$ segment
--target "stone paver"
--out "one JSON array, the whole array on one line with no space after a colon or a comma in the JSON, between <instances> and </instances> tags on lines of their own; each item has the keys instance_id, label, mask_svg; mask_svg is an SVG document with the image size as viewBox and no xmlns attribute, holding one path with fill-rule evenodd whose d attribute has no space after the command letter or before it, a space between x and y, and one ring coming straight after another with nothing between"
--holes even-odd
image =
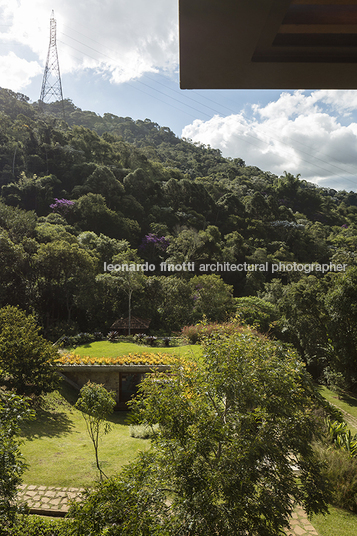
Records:
<instances>
[{"instance_id":1,"label":"stone paver","mask_svg":"<svg viewBox=\"0 0 357 536\"><path fill-rule=\"evenodd\" d=\"M51 486L38 486L22 484L19 488L18 501L20 503L26 502L29 508L37 511L41 510L49 512L58 512L58 515L67 513L70 500L80 501L84 488L62 488ZM299 507L292 513L290 529L286 531L286 536L319 536L316 530L308 519L305 512Z\"/></svg>"},{"instance_id":2,"label":"stone paver","mask_svg":"<svg viewBox=\"0 0 357 536\"><path fill-rule=\"evenodd\" d=\"M38 486L22 484L19 488L18 499L18 503L26 503L31 510L43 510L58 511L66 513L69 507L69 501L74 500L79 501L81 498L81 493L85 490L82 488L62 488L51 486Z\"/></svg>"},{"instance_id":3,"label":"stone paver","mask_svg":"<svg viewBox=\"0 0 357 536\"><path fill-rule=\"evenodd\" d=\"M319 536L317 530L313 526L310 521L307 517L306 513L300 508L295 508L297 509L293 512L289 530L285 531L287 536Z\"/></svg>"}]
</instances>

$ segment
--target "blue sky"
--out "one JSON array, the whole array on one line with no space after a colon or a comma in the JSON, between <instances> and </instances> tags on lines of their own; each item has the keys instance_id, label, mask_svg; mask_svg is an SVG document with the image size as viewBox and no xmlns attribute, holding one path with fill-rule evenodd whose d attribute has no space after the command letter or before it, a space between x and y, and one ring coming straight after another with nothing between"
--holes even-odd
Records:
<instances>
[{"instance_id":1,"label":"blue sky","mask_svg":"<svg viewBox=\"0 0 357 536\"><path fill-rule=\"evenodd\" d=\"M57 22L57 42L64 96L83 109L94 111L101 115L106 112L138 119L148 118L162 126L168 126L178 135L219 148L225 156L242 158L249 164L280 175L286 170L318 185L338 189L357 190L357 91L267 91L249 90L209 91L184 91L179 89L177 0L76 0L4 0L0 0L0 86L24 93L34 102L39 98L49 39L49 20L53 8Z\"/></svg>"}]
</instances>

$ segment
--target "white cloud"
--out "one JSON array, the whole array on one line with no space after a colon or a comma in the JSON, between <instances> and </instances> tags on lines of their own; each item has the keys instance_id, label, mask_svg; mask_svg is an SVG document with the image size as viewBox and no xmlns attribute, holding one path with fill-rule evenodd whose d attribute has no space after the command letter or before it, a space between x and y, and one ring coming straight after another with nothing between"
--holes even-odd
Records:
<instances>
[{"instance_id":1,"label":"white cloud","mask_svg":"<svg viewBox=\"0 0 357 536\"><path fill-rule=\"evenodd\" d=\"M315 93L318 99L322 102L330 106L332 109L341 114L348 114L353 111L357 109L357 92L354 90L322 90Z\"/></svg>"},{"instance_id":2,"label":"white cloud","mask_svg":"<svg viewBox=\"0 0 357 536\"><path fill-rule=\"evenodd\" d=\"M27 61L17 56L11 51L7 56L0 56L0 87L10 88L14 91L18 91L22 90L30 83L32 78L42 72L41 66L35 61Z\"/></svg>"},{"instance_id":3,"label":"white cloud","mask_svg":"<svg viewBox=\"0 0 357 536\"><path fill-rule=\"evenodd\" d=\"M197 120L183 129L182 136L221 149L224 156L243 158L250 165L255 165L264 170L271 171L279 175L285 170L294 174L301 174L302 178L314 182L333 181L337 188L357 189L356 161L357 137L357 123L352 121L347 125L342 125L340 115L352 110L353 103L357 102L357 93L345 91L339 92L318 91L310 92L297 91L292 93L283 92L278 100L269 103L265 106L253 105L253 114L249 117L238 114L222 117L217 115L208 121Z\"/></svg>"},{"instance_id":4,"label":"white cloud","mask_svg":"<svg viewBox=\"0 0 357 536\"><path fill-rule=\"evenodd\" d=\"M57 42L62 73L74 72L83 69L95 69L113 82L118 83L139 77L146 72L155 72L159 70L173 71L177 67L178 57L177 0L77 0L52 0L51 5L45 0L0 0L0 11L2 18L9 25L2 27L0 34L0 42L10 43L20 43L26 46L40 58L40 62L45 63L49 40L49 20L53 8L57 22Z\"/></svg>"}]
</instances>

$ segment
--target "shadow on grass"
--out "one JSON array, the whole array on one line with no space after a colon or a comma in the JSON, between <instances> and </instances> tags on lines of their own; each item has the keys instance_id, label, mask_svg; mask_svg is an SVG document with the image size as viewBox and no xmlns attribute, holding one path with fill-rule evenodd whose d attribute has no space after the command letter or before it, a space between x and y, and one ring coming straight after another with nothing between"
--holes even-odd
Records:
<instances>
[{"instance_id":1,"label":"shadow on grass","mask_svg":"<svg viewBox=\"0 0 357 536\"><path fill-rule=\"evenodd\" d=\"M357 407L357 397L354 395L350 393L343 393L338 395L340 399L348 404L353 407Z\"/></svg>"},{"instance_id":2,"label":"shadow on grass","mask_svg":"<svg viewBox=\"0 0 357 536\"><path fill-rule=\"evenodd\" d=\"M71 417L73 411L73 407L78 397L78 392L74 388L62 381L59 390L48 394L44 398L40 406L36 410L36 415L35 420L23 424L21 427L22 436L28 440L32 440L41 437L58 437L65 433L70 433L74 427Z\"/></svg>"},{"instance_id":3,"label":"shadow on grass","mask_svg":"<svg viewBox=\"0 0 357 536\"><path fill-rule=\"evenodd\" d=\"M62 434L71 432L74 426L72 421L66 412L56 411L41 408L36 411L36 417L34 421L21 425L21 435L30 441L41 437L60 437Z\"/></svg>"},{"instance_id":4,"label":"shadow on grass","mask_svg":"<svg viewBox=\"0 0 357 536\"><path fill-rule=\"evenodd\" d=\"M339 390L339 391L334 390L330 387L327 388L330 392L332 397L334 398L342 401L353 407L357 407L357 394L346 391ZM321 392L322 392L323 386L319 385L317 385L317 389Z\"/></svg>"},{"instance_id":5,"label":"shadow on grass","mask_svg":"<svg viewBox=\"0 0 357 536\"><path fill-rule=\"evenodd\" d=\"M118 424L128 426L130 425L128 418L130 412L126 411L114 411L108 418L107 420L112 423L114 424Z\"/></svg>"}]
</instances>

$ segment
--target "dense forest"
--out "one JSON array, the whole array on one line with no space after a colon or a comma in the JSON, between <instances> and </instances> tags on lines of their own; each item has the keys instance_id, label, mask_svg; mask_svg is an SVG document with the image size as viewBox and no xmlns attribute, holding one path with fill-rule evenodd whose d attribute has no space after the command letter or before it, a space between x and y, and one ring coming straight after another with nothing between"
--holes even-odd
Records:
<instances>
[{"instance_id":1,"label":"dense forest","mask_svg":"<svg viewBox=\"0 0 357 536\"><path fill-rule=\"evenodd\" d=\"M318 187L287 171L280 177L245 164L240 158L224 158L219 150L176 137L171 130L147 119L135 121L108 113L103 116L77 108L71 101L49 104L42 110L24 95L0 89L0 270L0 306L17 305L35 315L46 337L53 340L82 331L106 333L117 318L127 315L130 296L133 315L151 319L151 332L167 334L204 319L223 322L236 313L262 330L295 346L315 377L336 384L357 387L357 270L356 265L357 193ZM104 270L104 263L116 265L135 263L151 268L144 271ZM159 270L163 262L176 266L191 262L195 269L170 272ZM318 264L344 264L346 270L318 270ZM295 270L271 269L280 262L301 267ZM245 266L241 271L222 270L223 263ZM259 269L249 270L248 265L254 265ZM213 269L201 269L209 264Z\"/></svg>"}]
</instances>

